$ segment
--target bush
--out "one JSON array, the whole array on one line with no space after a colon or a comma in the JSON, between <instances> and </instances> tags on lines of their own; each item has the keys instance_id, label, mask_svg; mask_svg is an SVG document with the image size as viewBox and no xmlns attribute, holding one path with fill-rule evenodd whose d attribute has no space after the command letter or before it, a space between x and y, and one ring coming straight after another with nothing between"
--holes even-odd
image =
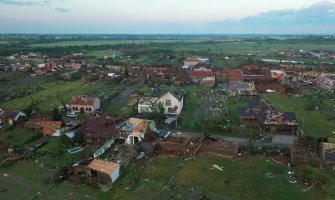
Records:
<instances>
[{"instance_id":1,"label":"bush","mask_svg":"<svg viewBox=\"0 0 335 200\"><path fill-rule=\"evenodd\" d=\"M60 141L61 139L62 146L67 147L65 148L72 147L73 146L73 142L64 134L60 136Z\"/></svg>"}]
</instances>

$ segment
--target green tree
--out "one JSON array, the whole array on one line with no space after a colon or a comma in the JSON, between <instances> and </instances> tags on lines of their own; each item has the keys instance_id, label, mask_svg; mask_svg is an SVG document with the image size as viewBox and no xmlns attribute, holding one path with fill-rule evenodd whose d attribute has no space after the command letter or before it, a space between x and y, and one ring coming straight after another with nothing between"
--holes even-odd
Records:
<instances>
[{"instance_id":1,"label":"green tree","mask_svg":"<svg viewBox=\"0 0 335 200\"><path fill-rule=\"evenodd\" d=\"M56 107L54 107L52 113L53 113L52 116L53 120L56 121L62 120L62 117L60 113L59 112L58 108Z\"/></svg>"}]
</instances>

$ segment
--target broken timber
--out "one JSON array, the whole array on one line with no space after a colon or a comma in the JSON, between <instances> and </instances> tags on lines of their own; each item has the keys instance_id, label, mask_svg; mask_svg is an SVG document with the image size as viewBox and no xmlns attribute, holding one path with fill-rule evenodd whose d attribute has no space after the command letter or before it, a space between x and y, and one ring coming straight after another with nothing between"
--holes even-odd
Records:
<instances>
[{"instance_id":1,"label":"broken timber","mask_svg":"<svg viewBox=\"0 0 335 200\"><path fill-rule=\"evenodd\" d=\"M102 155L109 149L110 149L113 144L114 144L115 140L114 138L108 141L102 146L93 154L94 158L96 158L101 155Z\"/></svg>"}]
</instances>

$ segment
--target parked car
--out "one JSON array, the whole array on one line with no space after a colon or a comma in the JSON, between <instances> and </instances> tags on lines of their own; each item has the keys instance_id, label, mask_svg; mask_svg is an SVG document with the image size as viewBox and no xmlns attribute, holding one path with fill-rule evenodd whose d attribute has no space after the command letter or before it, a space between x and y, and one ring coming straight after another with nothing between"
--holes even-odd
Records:
<instances>
[{"instance_id":1,"label":"parked car","mask_svg":"<svg viewBox=\"0 0 335 200\"><path fill-rule=\"evenodd\" d=\"M72 113L68 113L67 116L68 117L78 117L78 113L70 112Z\"/></svg>"}]
</instances>

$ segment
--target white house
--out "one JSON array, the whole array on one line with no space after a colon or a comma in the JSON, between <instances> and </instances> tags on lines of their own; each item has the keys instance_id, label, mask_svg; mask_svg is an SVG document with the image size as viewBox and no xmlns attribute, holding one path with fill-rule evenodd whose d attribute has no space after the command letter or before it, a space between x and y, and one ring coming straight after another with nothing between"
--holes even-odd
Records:
<instances>
[{"instance_id":1,"label":"white house","mask_svg":"<svg viewBox=\"0 0 335 200\"><path fill-rule=\"evenodd\" d=\"M94 113L96 110L100 109L100 99L96 97L77 96L73 97L70 103L71 108L73 112L78 113Z\"/></svg>"},{"instance_id":2,"label":"white house","mask_svg":"<svg viewBox=\"0 0 335 200\"><path fill-rule=\"evenodd\" d=\"M158 102L162 103L162 104L164 108L164 114L175 114L179 115L181 113L183 105L183 96L172 92L168 92L158 99Z\"/></svg>"},{"instance_id":3,"label":"white house","mask_svg":"<svg viewBox=\"0 0 335 200\"><path fill-rule=\"evenodd\" d=\"M183 95L180 95L175 93L171 91L166 93L162 96L160 98L154 97L142 97L138 105L138 113L152 112L151 108L150 108L153 103L160 103L163 105L164 109L164 114L168 115L169 114L175 114L179 115L181 112L183 105Z\"/></svg>"}]
</instances>

